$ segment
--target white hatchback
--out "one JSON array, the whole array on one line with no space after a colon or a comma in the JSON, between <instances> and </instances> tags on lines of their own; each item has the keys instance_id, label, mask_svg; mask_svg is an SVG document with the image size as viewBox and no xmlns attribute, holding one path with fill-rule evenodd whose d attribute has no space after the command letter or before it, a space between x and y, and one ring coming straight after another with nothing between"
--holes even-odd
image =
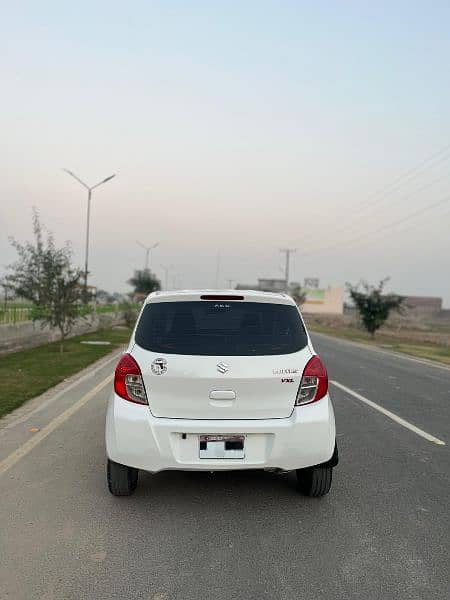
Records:
<instances>
[{"instance_id":1,"label":"white hatchback","mask_svg":"<svg viewBox=\"0 0 450 600\"><path fill-rule=\"evenodd\" d=\"M333 468L338 462L333 408L328 392L328 379L326 369L314 350L300 313L294 301L288 295L250 291L177 291L151 293L144 303L126 353L121 358L115 371L114 388L108 406L106 421L107 476L110 493L118 496L129 495L136 489L139 469L155 473L164 470L207 470L263 469L275 471L296 471L300 490L309 496L322 496L330 490Z\"/></svg>"}]
</instances>

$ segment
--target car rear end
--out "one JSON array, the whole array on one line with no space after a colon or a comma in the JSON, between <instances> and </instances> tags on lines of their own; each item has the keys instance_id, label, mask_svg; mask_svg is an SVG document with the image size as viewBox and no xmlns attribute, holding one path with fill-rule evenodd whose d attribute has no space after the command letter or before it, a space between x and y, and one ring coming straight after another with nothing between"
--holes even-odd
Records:
<instances>
[{"instance_id":1,"label":"car rear end","mask_svg":"<svg viewBox=\"0 0 450 600\"><path fill-rule=\"evenodd\" d=\"M170 469L195 470L271 469L296 470L326 463L332 459L335 449L335 428L333 410L328 391L326 370L314 351L297 306L287 295L250 292L165 292L151 294L144 304L128 348L116 369L114 390L108 406L106 426L107 453L110 460L121 465L153 472Z\"/></svg>"}]
</instances>

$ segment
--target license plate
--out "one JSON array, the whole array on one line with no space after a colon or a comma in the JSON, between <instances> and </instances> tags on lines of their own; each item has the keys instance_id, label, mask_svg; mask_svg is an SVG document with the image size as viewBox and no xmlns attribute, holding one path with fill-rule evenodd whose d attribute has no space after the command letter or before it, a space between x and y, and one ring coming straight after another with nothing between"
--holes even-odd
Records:
<instances>
[{"instance_id":1,"label":"license plate","mask_svg":"<svg viewBox=\"0 0 450 600\"><path fill-rule=\"evenodd\" d=\"M245 435L219 435L212 434L208 435L199 435L199 457L207 459L240 459L245 458Z\"/></svg>"}]
</instances>

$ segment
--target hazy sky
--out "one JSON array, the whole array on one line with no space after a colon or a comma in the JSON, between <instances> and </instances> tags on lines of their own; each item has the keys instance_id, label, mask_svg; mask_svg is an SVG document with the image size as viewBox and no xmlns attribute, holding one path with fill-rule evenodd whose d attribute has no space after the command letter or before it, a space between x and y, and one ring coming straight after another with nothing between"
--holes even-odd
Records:
<instances>
[{"instance_id":1,"label":"hazy sky","mask_svg":"<svg viewBox=\"0 0 450 600\"><path fill-rule=\"evenodd\" d=\"M60 168L67 167L92 184L114 172L117 178L94 192L92 217L91 282L109 290L124 291L134 268L143 266L144 252L135 242L160 243L151 259L156 272L162 277L161 264L174 265L173 271L183 288L215 285L217 254L221 254L219 285L225 286L228 279L251 284L259 277L282 277L280 247L297 247L291 269L293 281L317 275L323 284L354 282L363 277L372 282L390 274L391 288L400 293L441 295L450 308L450 5L449 1L326 1L129 1L2 2L0 29L1 90L0 97L0 270L16 257L7 235L23 240L31 236L31 206L38 206L43 221L61 243L72 240L77 264L84 263L85 191Z\"/></svg>"}]
</instances>

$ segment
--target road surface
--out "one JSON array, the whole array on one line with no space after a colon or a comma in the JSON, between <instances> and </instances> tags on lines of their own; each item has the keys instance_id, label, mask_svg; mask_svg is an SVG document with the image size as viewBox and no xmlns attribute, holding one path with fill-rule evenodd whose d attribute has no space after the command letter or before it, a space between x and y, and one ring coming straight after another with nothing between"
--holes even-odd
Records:
<instances>
[{"instance_id":1,"label":"road surface","mask_svg":"<svg viewBox=\"0 0 450 600\"><path fill-rule=\"evenodd\" d=\"M290 599L439 599L448 598L450 465L449 445L450 401L450 370L318 335L313 340L328 366L336 415L341 462L336 471L331 493L323 499L310 499L297 494L291 477L261 472L207 473L166 472L154 476L142 474L136 494L129 498L113 498L105 488L104 417L113 364L111 360L42 405L32 404L0 425L0 599L56 599L231 600Z\"/></svg>"}]
</instances>

